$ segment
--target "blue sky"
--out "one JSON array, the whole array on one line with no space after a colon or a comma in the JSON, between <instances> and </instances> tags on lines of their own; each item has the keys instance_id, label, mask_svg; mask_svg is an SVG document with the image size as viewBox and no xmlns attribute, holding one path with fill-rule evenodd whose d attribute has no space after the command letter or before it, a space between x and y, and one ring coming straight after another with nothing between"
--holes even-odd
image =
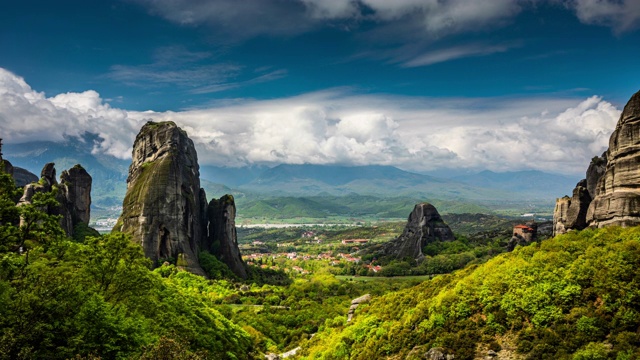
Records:
<instances>
[{"instance_id":1,"label":"blue sky","mask_svg":"<svg viewBox=\"0 0 640 360\"><path fill-rule=\"evenodd\" d=\"M579 174L593 155L603 152L624 102L640 87L640 2L631 0L495 0L489 1L435 0L221 0L25 1L4 2L0 16L0 121L5 142L20 142L50 138L61 140L89 131L98 133L103 141L94 145L94 150L125 158L130 155L130 143L143 121L169 119L190 130L204 162L225 165L296 163L391 164L419 172L448 167L503 171L529 168ZM43 124L32 131L24 123ZM261 138L272 132L270 141Z\"/></svg>"}]
</instances>

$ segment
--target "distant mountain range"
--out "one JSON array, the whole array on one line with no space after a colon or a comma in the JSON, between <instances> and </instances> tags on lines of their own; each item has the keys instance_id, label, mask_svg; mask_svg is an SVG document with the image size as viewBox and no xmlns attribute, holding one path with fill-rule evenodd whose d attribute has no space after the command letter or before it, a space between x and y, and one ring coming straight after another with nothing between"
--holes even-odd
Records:
<instances>
[{"instance_id":1,"label":"distant mountain range","mask_svg":"<svg viewBox=\"0 0 640 360\"><path fill-rule=\"evenodd\" d=\"M534 202L538 204L546 204L552 210L554 198L570 193L578 178L536 171L523 171L499 173L488 171L456 176L450 179L413 173L391 166L288 165L284 164L270 168L263 166L255 166L232 168L205 165L200 168L202 184L210 198L232 193L245 208L238 208L239 215L243 217L243 212L253 215L278 213L311 217L335 213L356 215L367 211L385 217L397 216L404 212L404 203L420 200L447 202L452 205L451 209L489 209L513 204ZM17 166L22 167L38 175L46 162L55 162L58 173L79 163L93 176L93 206L98 210L120 206L125 193L129 161L102 154L92 154L91 150L94 139L88 135L80 141L74 139L65 143L39 142L3 145L3 156ZM370 201L374 207L344 205L355 202ZM395 199L395 206L387 201L374 201L381 198ZM459 206L464 203L475 206Z\"/></svg>"},{"instance_id":2,"label":"distant mountain range","mask_svg":"<svg viewBox=\"0 0 640 360\"><path fill-rule=\"evenodd\" d=\"M498 189L519 193L526 193L537 198L552 198L560 197L565 194L570 194L573 188L579 179L569 176L547 173L535 170L497 173L487 170L478 173L454 177L453 180L483 188Z\"/></svg>"}]
</instances>

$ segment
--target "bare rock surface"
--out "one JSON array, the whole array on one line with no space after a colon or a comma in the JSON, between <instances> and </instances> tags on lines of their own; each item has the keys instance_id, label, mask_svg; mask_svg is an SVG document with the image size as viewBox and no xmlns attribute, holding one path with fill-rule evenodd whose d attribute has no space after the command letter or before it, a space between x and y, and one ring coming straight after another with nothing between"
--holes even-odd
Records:
<instances>
[{"instance_id":1,"label":"bare rock surface","mask_svg":"<svg viewBox=\"0 0 640 360\"><path fill-rule=\"evenodd\" d=\"M90 220L91 192L92 182L92 178L84 168L78 164L68 170L63 171L60 178L61 195L64 196L64 200L69 210L74 224L81 222L88 224Z\"/></svg>"},{"instance_id":2,"label":"bare rock surface","mask_svg":"<svg viewBox=\"0 0 640 360\"><path fill-rule=\"evenodd\" d=\"M142 127L134 143L132 157L127 184L127 191L123 204L123 212L113 230L130 234L133 240L141 245L146 256L158 265L166 260L174 260L178 266L198 275L206 275L199 263L198 256L199 252L205 250L214 254L230 268L239 278L247 279L247 272L238 247L235 223L236 208L233 197L229 194L207 203L206 195L200 184L198 159L194 144L185 131L172 122L162 122L158 123L150 121Z\"/></svg>"},{"instance_id":3,"label":"bare rock surface","mask_svg":"<svg viewBox=\"0 0 640 360\"><path fill-rule=\"evenodd\" d=\"M131 234L134 241L142 245L145 255L158 265L166 259L178 259L177 264L196 274L205 275L199 264L197 255L201 241L206 230L206 224L202 223L202 214L206 209L201 208L200 196L201 192L197 156L193 142L182 129L172 122L155 123L151 121L144 125L135 139L127 184L127 191L123 204L123 211L114 230Z\"/></svg>"},{"instance_id":4,"label":"bare rock surface","mask_svg":"<svg viewBox=\"0 0 640 360\"><path fill-rule=\"evenodd\" d=\"M225 195L219 199L212 199L208 206L209 232L209 243L208 250L215 255L229 267L234 274L241 278L246 279L247 275L246 267L241 257L237 242L237 236L235 222L236 209L233 196L229 195Z\"/></svg>"},{"instance_id":5,"label":"bare rock surface","mask_svg":"<svg viewBox=\"0 0 640 360\"><path fill-rule=\"evenodd\" d=\"M607 163L607 152L605 151L601 156L597 156L592 159L586 173L586 186L590 196L593 199L597 195L596 192L598 182L605 172Z\"/></svg>"},{"instance_id":6,"label":"bare rock surface","mask_svg":"<svg viewBox=\"0 0 640 360\"><path fill-rule=\"evenodd\" d=\"M640 224L640 92L636 92L631 98L624 108L616 127L610 138L606 167L603 175L599 180L595 191L596 195L589 207L586 219L591 227L601 227L613 225L625 226L634 226Z\"/></svg>"},{"instance_id":7,"label":"bare rock surface","mask_svg":"<svg viewBox=\"0 0 640 360\"><path fill-rule=\"evenodd\" d=\"M587 227L587 213L591 200L587 186L587 180L583 179L574 188L572 197L565 196L564 198L557 199L554 211L554 236L565 233L570 230L581 230Z\"/></svg>"},{"instance_id":8,"label":"bare rock surface","mask_svg":"<svg viewBox=\"0 0 640 360\"><path fill-rule=\"evenodd\" d=\"M73 236L75 226L81 223L88 225L90 218L91 192L92 178L81 165L77 164L72 168L63 172L61 176L60 183L56 180L56 171L54 163L47 163L41 172L41 177L39 181L28 184L24 187L24 191L18 205L23 204L30 204L34 195L39 192L43 193L50 192L57 188L56 199L60 205L46 209L47 213L54 215L61 215L60 225L68 236Z\"/></svg>"},{"instance_id":9,"label":"bare rock surface","mask_svg":"<svg viewBox=\"0 0 640 360\"><path fill-rule=\"evenodd\" d=\"M370 294L366 294L364 295L353 300L352 300L348 313L347 323L351 321L356 310L360 304L364 303L368 303L371 299L371 295Z\"/></svg>"},{"instance_id":10,"label":"bare rock surface","mask_svg":"<svg viewBox=\"0 0 640 360\"><path fill-rule=\"evenodd\" d=\"M409 257L420 262L425 258L422 249L426 244L438 241L450 241L454 240L454 236L450 228L445 223L435 207L428 203L420 203L414 206L414 210L410 213L407 224L404 229L402 235L386 244L383 250L384 253L400 259Z\"/></svg>"}]
</instances>

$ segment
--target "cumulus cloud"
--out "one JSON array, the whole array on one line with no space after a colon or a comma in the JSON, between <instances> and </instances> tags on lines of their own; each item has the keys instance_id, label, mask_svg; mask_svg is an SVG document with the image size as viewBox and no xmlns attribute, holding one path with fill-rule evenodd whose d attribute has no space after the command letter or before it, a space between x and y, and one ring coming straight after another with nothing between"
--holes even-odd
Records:
<instances>
[{"instance_id":1,"label":"cumulus cloud","mask_svg":"<svg viewBox=\"0 0 640 360\"><path fill-rule=\"evenodd\" d=\"M160 112L136 112L113 108L91 90L48 97L34 90L21 78L0 68L0 131L6 143L40 140L62 141L71 137L81 138L86 132L99 134L100 140L93 145L94 152L107 154L122 158L130 157L132 143L141 126L148 120L175 122L189 133L196 145L201 163L234 166L257 164L304 163L362 165L368 164L391 165L414 171L426 171L441 168L460 168L489 169L497 171L535 169L575 174L583 173L590 159L605 150L620 113L612 104L596 96L584 99L566 98L432 98L383 95L359 95L347 89L334 89L275 100L241 100L193 110Z\"/></svg>"},{"instance_id":2,"label":"cumulus cloud","mask_svg":"<svg viewBox=\"0 0 640 360\"><path fill-rule=\"evenodd\" d=\"M105 153L120 158L126 158L131 156L131 143L134 139L142 120L133 120L125 110L112 108L109 104L104 103L97 92L90 90L80 93L67 93L48 98L44 94L34 90L21 78L5 70L0 67L0 130L6 142L23 142L40 140L59 142L71 137L79 139L87 132L98 134L101 140L94 145L94 152Z\"/></svg>"}]
</instances>

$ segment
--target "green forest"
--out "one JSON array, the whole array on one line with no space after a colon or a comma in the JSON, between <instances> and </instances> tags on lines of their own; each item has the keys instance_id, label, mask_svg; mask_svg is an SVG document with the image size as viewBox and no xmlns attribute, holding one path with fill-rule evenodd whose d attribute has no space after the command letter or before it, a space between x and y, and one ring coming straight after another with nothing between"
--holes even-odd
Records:
<instances>
[{"instance_id":1,"label":"green forest","mask_svg":"<svg viewBox=\"0 0 640 360\"><path fill-rule=\"evenodd\" d=\"M277 354L300 347L295 359L423 359L432 348L459 359L482 358L491 352L512 359L639 359L640 351L640 228L613 228L573 232L504 253L498 239L490 238L480 243L462 235L448 245L429 245L423 251L433 258L469 257L458 265L436 271L449 273L430 277L384 278L373 281L356 281L358 277L336 276L342 269L312 259L299 264L310 273L285 273L281 268L291 265L286 259L265 259L266 268L250 265L250 279L240 282L215 257L203 252L199 258L210 279L191 274L170 263L153 269L140 248L123 234L98 235L89 228L73 239L67 238L59 225L59 218L42 211L55 205L54 193L34 195L32 204L15 207L20 194L9 175L0 174L0 359L258 359L269 353ZM351 322L346 321L351 300L371 293L371 302L359 305ZM355 237L362 229L343 230Z\"/></svg>"}]
</instances>

